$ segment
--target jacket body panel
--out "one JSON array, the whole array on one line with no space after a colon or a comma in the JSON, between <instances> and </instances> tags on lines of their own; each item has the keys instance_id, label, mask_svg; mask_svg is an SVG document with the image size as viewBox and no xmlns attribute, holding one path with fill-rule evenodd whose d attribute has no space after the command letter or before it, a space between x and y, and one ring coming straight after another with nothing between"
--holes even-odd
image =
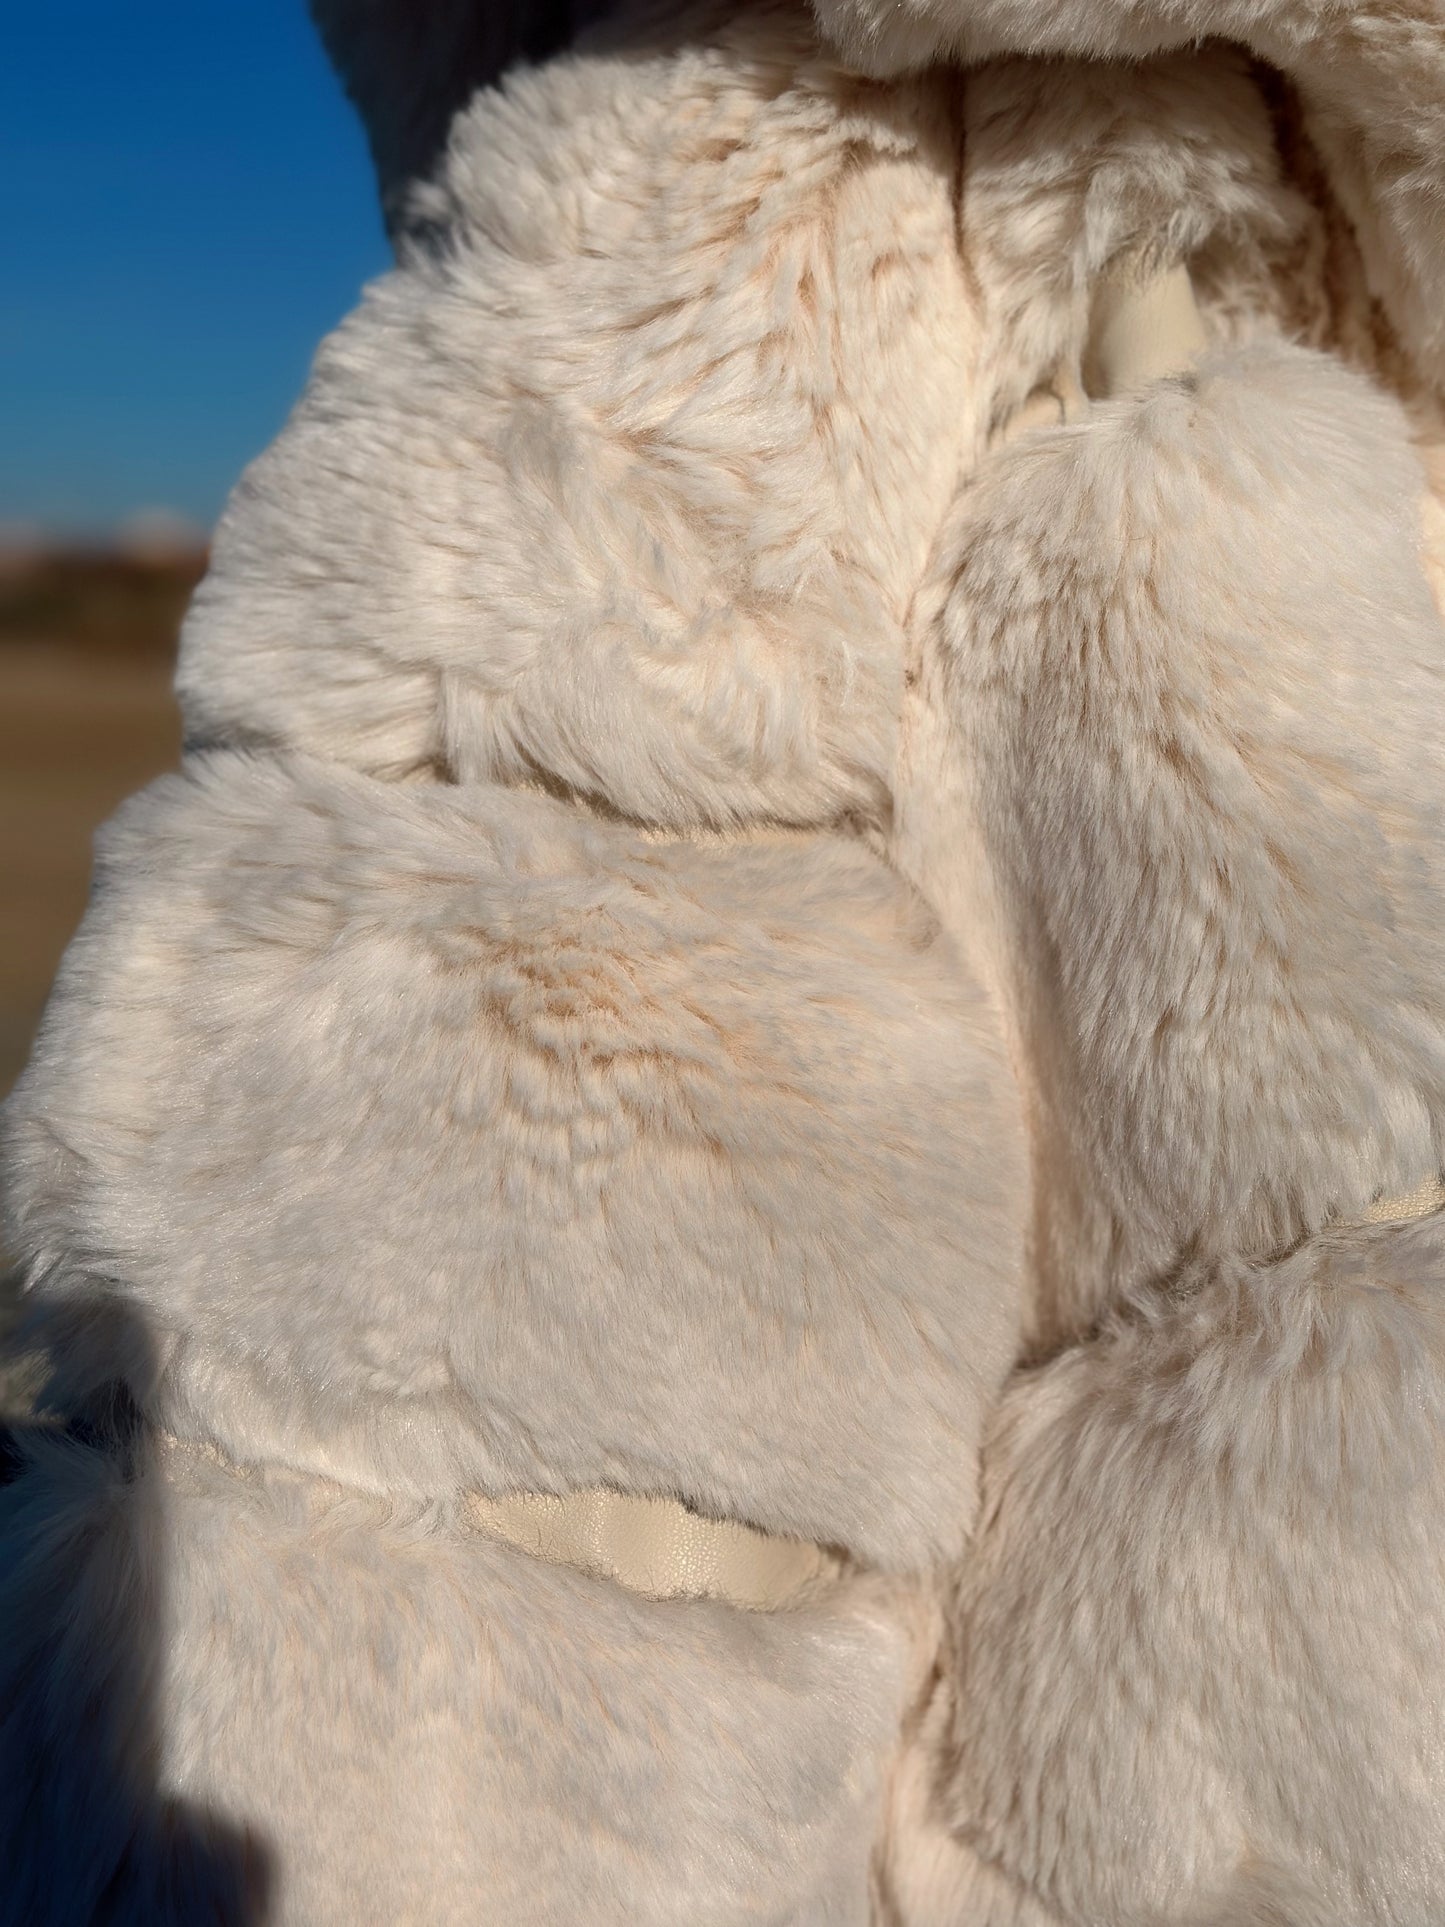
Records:
<instances>
[{"instance_id":1,"label":"jacket body panel","mask_svg":"<svg viewBox=\"0 0 1445 1927\"><path fill-rule=\"evenodd\" d=\"M154 1675L170 1792L246 1813L282 1859L290 1919L369 1893L384 1911L455 1907L493 1870L492 1917L964 1923L1430 1922L1440 1912L1428 1698L1439 1669L1429 1450L1437 1377L1432 1233L1343 1235L1330 1224L1438 1166L1438 631L1416 446L1437 455L1430 9L1234 7L1211 18L1246 50L1206 46L1186 7L942 7L839 26L842 60L786 5L638 11L460 115L441 173L412 189L401 263L325 348L293 422L237 489L184 641L189 773L134 807L9 1121L19 1223L58 1360L57 1396L89 1397L118 1363L167 1443L115 1504L175 1555L173 1669ZM598 1482L668 1495L917 1575L767 1616L635 1602L467 1535L456 1494ZM1215 360L1136 399L1091 393L1090 342L1102 289L1169 264L1187 268ZM283 1720L287 1696L341 1741L310 1799ZM426 1786L402 1729L431 1649L450 1655L424 1716L439 1782ZM251 1703L232 1759L210 1743L263 1676L268 1639L292 1654L274 1708ZM878 83L855 71L943 53L976 63ZM347 1859L378 1774L397 1822ZM480 1786L499 1808L473 1836L457 1816Z\"/></svg>"}]
</instances>

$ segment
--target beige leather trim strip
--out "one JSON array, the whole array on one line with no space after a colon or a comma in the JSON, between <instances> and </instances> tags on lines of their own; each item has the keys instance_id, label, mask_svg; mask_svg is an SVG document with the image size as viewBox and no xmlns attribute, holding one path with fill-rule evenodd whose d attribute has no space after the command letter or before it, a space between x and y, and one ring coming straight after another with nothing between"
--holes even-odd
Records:
<instances>
[{"instance_id":1,"label":"beige leather trim strip","mask_svg":"<svg viewBox=\"0 0 1445 1927\"><path fill-rule=\"evenodd\" d=\"M1358 1218L1335 1221L1347 1227L1396 1222L1405 1223L1425 1218L1445 1208L1445 1178L1437 1176L1425 1180L1408 1194L1374 1200Z\"/></svg>"},{"instance_id":2,"label":"beige leather trim strip","mask_svg":"<svg viewBox=\"0 0 1445 1927\"><path fill-rule=\"evenodd\" d=\"M1135 266L1124 268L1102 281L1095 294L1084 368L1085 385L1092 395L1102 398L1124 395L1159 379L1184 372L1208 345L1208 337L1197 305L1188 268L1181 263L1148 277Z\"/></svg>"},{"instance_id":3,"label":"beige leather trim strip","mask_svg":"<svg viewBox=\"0 0 1445 1927\"><path fill-rule=\"evenodd\" d=\"M1062 364L991 436L990 448L1005 446L1026 432L1084 419L1089 402L1128 394L1162 378L1185 373L1210 343L1186 264L1148 270L1136 260L1122 263L1101 280L1093 292L1088 332L1077 369Z\"/></svg>"},{"instance_id":4,"label":"beige leather trim strip","mask_svg":"<svg viewBox=\"0 0 1445 1927\"><path fill-rule=\"evenodd\" d=\"M674 1500L634 1497L599 1487L556 1496L527 1493L495 1499L474 1495L467 1500L466 1516L478 1529L539 1558L613 1580L632 1591L654 1599L715 1599L751 1609L769 1610L788 1604L803 1592L838 1576L841 1559L814 1543L771 1536L739 1523L708 1520Z\"/></svg>"}]
</instances>

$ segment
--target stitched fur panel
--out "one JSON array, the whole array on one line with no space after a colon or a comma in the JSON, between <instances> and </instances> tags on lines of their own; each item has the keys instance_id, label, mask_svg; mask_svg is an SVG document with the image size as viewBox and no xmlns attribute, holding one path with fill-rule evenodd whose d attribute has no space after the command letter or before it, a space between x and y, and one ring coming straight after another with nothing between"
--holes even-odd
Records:
<instances>
[{"instance_id":1,"label":"stitched fur panel","mask_svg":"<svg viewBox=\"0 0 1445 1927\"><path fill-rule=\"evenodd\" d=\"M843 72L800 7L687 9L679 23L646 22L480 96L454 126L446 168L419 196L436 244L412 249L319 352L309 387L287 430L240 482L217 532L213 564L185 629L179 684L193 740L274 741L390 775L439 770L467 780L544 781L654 824L885 819L908 607L973 433L969 300L955 233L960 84L947 75L881 88Z\"/></svg>"},{"instance_id":2,"label":"stitched fur panel","mask_svg":"<svg viewBox=\"0 0 1445 1927\"><path fill-rule=\"evenodd\" d=\"M102 1309L119 1299L140 1317L158 1354L159 1382L135 1388L166 1425L247 1461L291 1463L374 1490L433 1496L459 1488L554 1490L597 1483L684 1496L705 1509L907 1567L958 1549L969 1527L978 1428L1016 1349L1024 1198L1022 1128L997 1016L911 892L855 840L804 836L717 847L645 837L534 793L391 785L332 768L227 754L153 787L108 831L96 904L68 960L34 1059L9 1107L10 1206L74 1400L117 1368Z\"/></svg>"},{"instance_id":3,"label":"stitched fur panel","mask_svg":"<svg viewBox=\"0 0 1445 1927\"><path fill-rule=\"evenodd\" d=\"M1439 1826L1445 1732L1439 1683L1445 1675L1445 1490L1439 1450L1445 1416L1445 1235L1435 1224L1327 1235L1275 1266L1220 1263L1111 1319L1102 1335L1010 1386L989 1445L984 1530L959 1579L951 1744L953 1809L969 1839L1073 1922L1107 1920L1122 1927L1274 1920L1302 1927L1432 1927L1445 1910L1445 1861Z\"/></svg>"},{"instance_id":4,"label":"stitched fur panel","mask_svg":"<svg viewBox=\"0 0 1445 1927\"><path fill-rule=\"evenodd\" d=\"M1292 78L1310 106L1312 129L1328 159L1333 186L1353 216L1369 265L1375 295L1384 302L1426 379L1439 391L1445 376L1445 11L1440 0L1090 0L825 0L813 0L820 22L861 72L897 74L944 58L973 63L1011 53L1132 61L1217 37L1236 41Z\"/></svg>"},{"instance_id":5,"label":"stitched fur panel","mask_svg":"<svg viewBox=\"0 0 1445 1927\"><path fill-rule=\"evenodd\" d=\"M932 1804L898 1807L936 1854L917 1918L951 1892L978 1894L987 1927L1041 1901L1071 1923L1425 1927L1445 1905L1436 1709L1445 1653L1440 1597L1438 1444L1445 1387L1439 1225L1346 1233L1328 1224L1440 1167L1445 1106L1439 852L1445 635L1422 568L1418 468L1399 406L1323 357L1264 346L1223 356L1069 428L1027 436L995 462L961 506L925 670L904 842L930 855L937 902L947 901L947 852L972 848L994 894L993 931L1034 1085L1043 1300L1035 1343L1079 1340L1011 1384L987 1452L982 1529L959 1573L951 1659L900 1774L934 1772Z\"/></svg>"},{"instance_id":6,"label":"stitched fur panel","mask_svg":"<svg viewBox=\"0 0 1445 1927\"><path fill-rule=\"evenodd\" d=\"M906 864L941 910L952 891L974 921L985 890L995 890L996 975L1009 989L1035 1097L1041 1330L1058 1336L1081 1328L1108 1294L1198 1252L1267 1254L1439 1168L1445 1153L1445 886L1439 859L1445 786L1445 632L1422 568L1418 505L1424 484L1397 405L1324 356L1264 345L1219 357L1191 377L1094 410L1083 425L1030 435L997 459L965 498L938 577L946 608L927 657L899 843Z\"/></svg>"},{"instance_id":7,"label":"stitched fur panel","mask_svg":"<svg viewBox=\"0 0 1445 1927\"><path fill-rule=\"evenodd\" d=\"M896 1727L909 1632L907 1610L876 1582L847 1582L825 1600L766 1615L711 1604L653 1603L463 1531L449 1506L371 1499L282 1473L241 1475L191 1451L163 1450L127 1480L97 1451L41 1440L23 1477L0 1494L0 1921L7 1927L66 1927L99 1918L123 1927L188 1927L201 1918L278 1927L353 1927L356 1922L526 1922L553 1927L674 1927L679 1920L774 1927L864 1927L879 1770Z\"/></svg>"}]
</instances>

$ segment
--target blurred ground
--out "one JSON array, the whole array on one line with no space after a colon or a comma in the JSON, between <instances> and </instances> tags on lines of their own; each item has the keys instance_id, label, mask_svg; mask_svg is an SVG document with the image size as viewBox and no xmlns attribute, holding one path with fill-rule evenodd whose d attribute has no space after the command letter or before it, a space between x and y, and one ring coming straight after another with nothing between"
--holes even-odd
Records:
<instances>
[{"instance_id":1,"label":"blurred ground","mask_svg":"<svg viewBox=\"0 0 1445 1927\"><path fill-rule=\"evenodd\" d=\"M197 556L147 558L43 554L0 561L0 930L0 1097L21 1069L59 957L85 906L93 832L120 800L177 759L180 732L170 692L176 631L202 562Z\"/></svg>"},{"instance_id":2,"label":"blurred ground","mask_svg":"<svg viewBox=\"0 0 1445 1927\"><path fill-rule=\"evenodd\" d=\"M197 554L129 556L40 553L0 558L0 1098L22 1068L61 953L86 907L93 832L122 799L177 759L180 729L171 694L175 639L186 602L204 564ZM0 1412L16 1403L20 1382L0 1360ZM0 1284L0 1346L13 1311L13 1291Z\"/></svg>"}]
</instances>

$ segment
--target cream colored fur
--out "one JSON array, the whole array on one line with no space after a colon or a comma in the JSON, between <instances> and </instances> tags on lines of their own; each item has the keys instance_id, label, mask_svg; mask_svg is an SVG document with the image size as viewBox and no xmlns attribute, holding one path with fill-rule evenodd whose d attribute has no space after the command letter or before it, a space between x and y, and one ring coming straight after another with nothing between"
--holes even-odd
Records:
<instances>
[{"instance_id":1,"label":"cream colored fur","mask_svg":"<svg viewBox=\"0 0 1445 1927\"><path fill-rule=\"evenodd\" d=\"M1130 62L1214 38L1238 43L1297 82L1308 104L1312 131L1327 156L1335 189L1348 207L1370 266L1375 291L1435 385L1445 378L1445 7L1440 0L1134 0L813 0L819 19L859 67L873 74L898 74L942 57L974 63L1008 53Z\"/></svg>"},{"instance_id":2,"label":"cream colored fur","mask_svg":"<svg viewBox=\"0 0 1445 1927\"><path fill-rule=\"evenodd\" d=\"M179 686L191 734L304 747L388 776L433 769L463 781L544 781L632 817L676 826L885 816L908 604L965 458L971 415L967 284L954 233L955 85L932 77L892 90L863 88L817 49L804 14L789 5L696 8L684 27L653 27L482 96L454 128L449 163L423 199L447 246L410 255L324 348L292 424L244 478L218 532L215 566L187 625Z\"/></svg>"},{"instance_id":3,"label":"cream colored fur","mask_svg":"<svg viewBox=\"0 0 1445 1927\"><path fill-rule=\"evenodd\" d=\"M1445 795L1445 641L1419 562L1421 476L1397 409L1326 359L1263 346L1209 362L1198 375L1095 410L1083 425L1033 437L997 458L964 501L940 571L951 592L903 807L905 860L943 905L953 845L979 836L998 892L1001 960L1031 1072L1049 1180L1038 1187L1039 1328L1052 1337L1085 1326L1105 1296L1172 1271L1185 1256L1280 1250L1382 1192L1400 1192L1445 1161L1445 902L1434 862ZM937 805L950 772L967 832Z\"/></svg>"},{"instance_id":4,"label":"cream colored fur","mask_svg":"<svg viewBox=\"0 0 1445 1927\"><path fill-rule=\"evenodd\" d=\"M1329 1228L1445 1163L1445 975L1440 958L1445 632L1420 568L1419 474L1399 410L1324 359L1293 349L1233 353L1004 453L966 498L942 554L949 598L924 655L929 729L918 729L905 843L946 900L950 845L976 838L996 883L995 933L1036 1098L1038 1348L1105 1327L1013 1384L989 1446L984 1529L961 1571L951 1652L922 1749L945 1781L960 1834L1069 1921L1428 1924L1445 1915L1436 1688L1445 1664L1438 1456L1445 1395L1445 1283L1440 1226ZM933 770L952 769L953 830L943 831Z\"/></svg>"},{"instance_id":5,"label":"cream colored fur","mask_svg":"<svg viewBox=\"0 0 1445 1927\"><path fill-rule=\"evenodd\" d=\"M1445 1244L1439 1225L1329 1236L1273 1265L1229 1262L1195 1268L1009 1393L991 1445L987 1523L965 1573L958 1604L947 1767L953 1808L971 1841L1074 1921L1234 1923L1278 1919L1305 1927L1430 1927L1445 1911L1445 1858L1439 1830L1445 1625L1440 1443L1445 1385Z\"/></svg>"},{"instance_id":6,"label":"cream colored fur","mask_svg":"<svg viewBox=\"0 0 1445 1927\"><path fill-rule=\"evenodd\" d=\"M368 1490L415 1498L596 1484L679 1494L704 1508L908 1570L959 1549L968 1530L977 1430L1016 1349L1023 1143L996 1020L907 889L854 839L779 837L730 848L646 839L542 796L481 787L391 786L333 768L225 755L203 761L135 802L108 835L99 896L8 1119L12 1201L27 1246L46 1273L50 1315L80 1319L66 1346L67 1400L85 1397L114 1363L88 1354L83 1325L90 1300L120 1286L153 1341L148 1407L163 1426L245 1462L281 1462Z\"/></svg>"},{"instance_id":7,"label":"cream colored fur","mask_svg":"<svg viewBox=\"0 0 1445 1927\"><path fill-rule=\"evenodd\" d=\"M180 682L191 756L107 832L97 895L6 1123L6 1190L59 1405L94 1443L42 1441L0 1511L0 1920L464 1921L1064 1927L1422 1927L1441 1919L1441 1688L1439 1227L1331 1229L1442 1163L1440 621L1426 582L1417 442L1440 441L1436 118L1445 60L1430 7L1228 6L1209 17L1180 4L821 7L841 56L784 0L636 10L459 113L437 173L406 184L433 135L442 41L385 52L395 10L325 9L372 119L403 254L322 351L292 423L238 486L185 634ZM466 1497L604 1485L836 1546L843 1580L779 1614L638 1598L470 1531ZM1212 353L1194 375L1112 401L1092 345L1110 288L1164 270L1187 276ZM973 66L861 78L959 51Z\"/></svg>"},{"instance_id":8,"label":"cream colored fur","mask_svg":"<svg viewBox=\"0 0 1445 1927\"><path fill-rule=\"evenodd\" d=\"M454 1507L373 1499L279 1472L237 1472L172 1448L124 1484L96 1453L56 1444L0 1503L7 1540L34 1548L6 1584L24 1633L0 1650L6 1748L24 1746L33 1804L0 1806L5 1919L75 1927L105 1889L113 1918L144 1927L209 1919L355 1922L591 1921L672 1927L677 1921L863 1922L876 1780L896 1718L907 1616L872 1582L855 1582L823 1603L769 1616L705 1604L652 1603L467 1533ZM32 1670L49 1683L44 1698L26 1684ZM203 1825L222 1815L229 1840ZM187 1870L178 1842L201 1862Z\"/></svg>"},{"instance_id":9,"label":"cream colored fur","mask_svg":"<svg viewBox=\"0 0 1445 1927\"><path fill-rule=\"evenodd\" d=\"M965 139L960 184L961 244L979 300L975 375L990 400L990 428L1003 427L1037 386L1077 392L1094 381L1088 350L1099 291L1116 278L1187 262L1211 330L1222 339L1271 327L1273 270L1308 241L1310 207L1282 173L1265 102L1238 52L1214 47L1201 55L1170 56L1136 67L1013 60L990 63L964 78Z\"/></svg>"}]
</instances>

